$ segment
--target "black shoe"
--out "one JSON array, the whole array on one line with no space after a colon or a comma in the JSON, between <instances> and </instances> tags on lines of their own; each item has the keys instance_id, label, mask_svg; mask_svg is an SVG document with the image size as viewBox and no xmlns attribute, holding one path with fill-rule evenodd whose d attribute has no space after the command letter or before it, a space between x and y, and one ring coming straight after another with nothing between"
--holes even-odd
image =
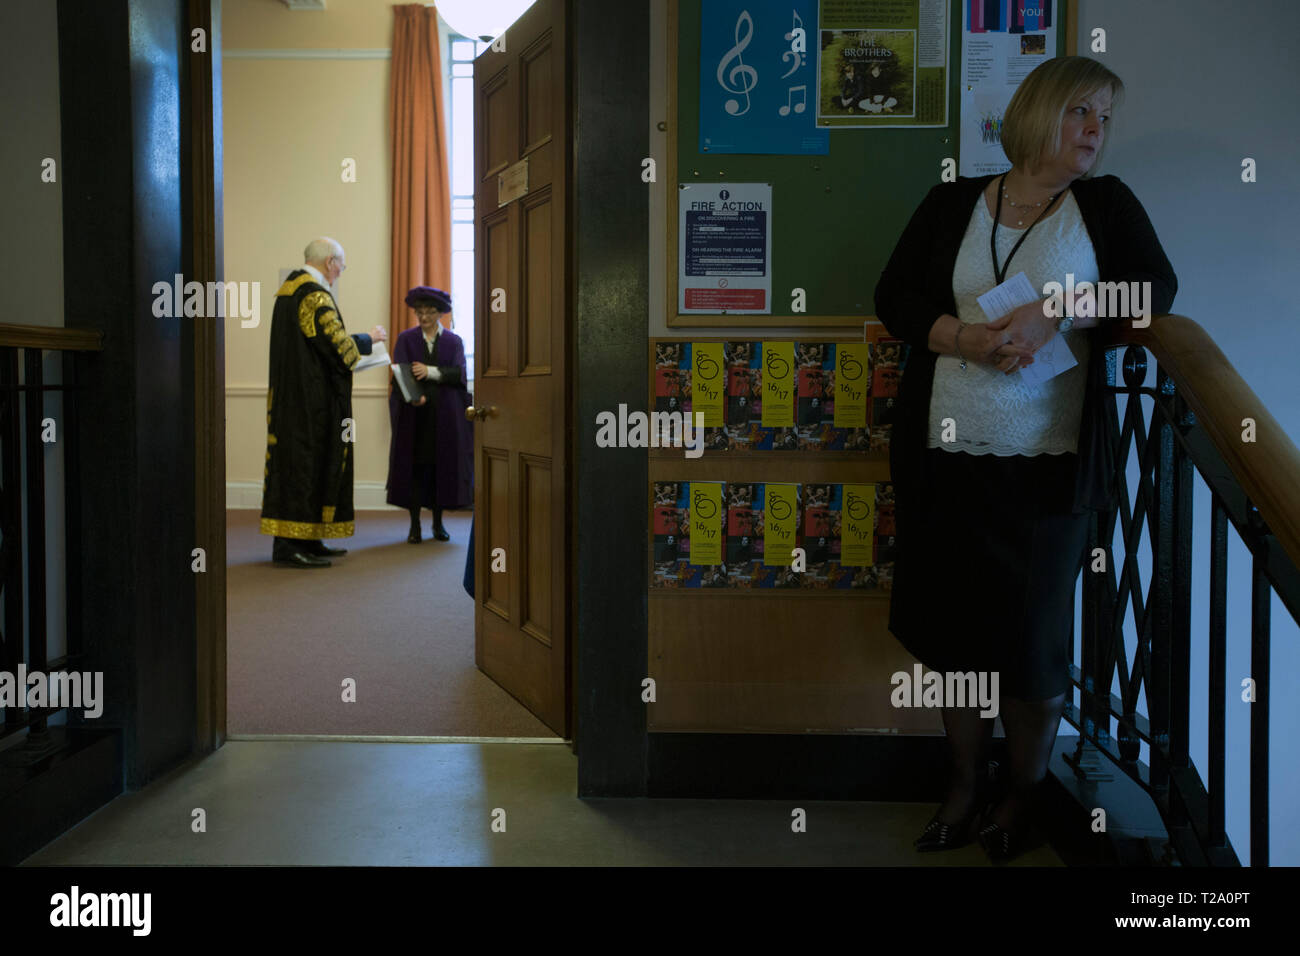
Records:
<instances>
[{"instance_id":1,"label":"black shoe","mask_svg":"<svg viewBox=\"0 0 1300 956\"><path fill-rule=\"evenodd\" d=\"M330 567L332 562L325 558L299 550L291 552L273 556L273 560L277 563L307 568Z\"/></svg>"},{"instance_id":2,"label":"black shoe","mask_svg":"<svg viewBox=\"0 0 1300 956\"><path fill-rule=\"evenodd\" d=\"M313 542L304 542L304 546L303 551L308 554L319 557L333 557L345 555L348 549L334 548L326 546L320 541Z\"/></svg>"},{"instance_id":3,"label":"black shoe","mask_svg":"<svg viewBox=\"0 0 1300 956\"><path fill-rule=\"evenodd\" d=\"M1016 833L990 822L979 830L978 840L992 863L1004 863L1021 855L1027 848L1024 840Z\"/></svg>"},{"instance_id":4,"label":"black shoe","mask_svg":"<svg viewBox=\"0 0 1300 956\"><path fill-rule=\"evenodd\" d=\"M433 530L433 535L436 541L445 541L449 540L450 536L441 525L437 525Z\"/></svg>"},{"instance_id":5,"label":"black shoe","mask_svg":"<svg viewBox=\"0 0 1300 956\"><path fill-rule=\"evenodd\" d=\"M412 526L408 535L407 542L410 543L422 543L421 529L417 526Z\"/></svg>"},{"instance_id":6,"label":"black shoe","mask_svg":"<svg viewBox=\"0 0 1300 956\"><path fill-rule=\"evenodd\" d=\"M959 848L967 845L972 841L977 821L980 816L980 808L978 802L975 808L964 818L956 823L946 823L940 820L937 813L930 821L921 834L914 842L915 849L919 852L933 852Z\"/></svg>"}]
</instances>

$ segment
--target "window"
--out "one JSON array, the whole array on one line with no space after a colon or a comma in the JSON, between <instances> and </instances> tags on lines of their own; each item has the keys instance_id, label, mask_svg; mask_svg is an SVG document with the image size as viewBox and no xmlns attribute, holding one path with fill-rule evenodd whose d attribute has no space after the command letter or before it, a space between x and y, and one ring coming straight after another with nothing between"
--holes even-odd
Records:
<instances>
[{"instance_id":1,"label":"window","mask_svg":"<svg viewBox=\"0 0 1300 956\"><path fill-rule=\"evenodd\" d=\"M475 303L474 262L475 239L474 226L474 116L473 59L489 48L489 44L467 39L453 32L450 36L450 75L451 91L449 107L450 137L450 176L452 207L452 279L453 317L456 321L456 332L464 340L468 375L471 389L474 371L474 325Z\"/></svg>"}]
</instances>

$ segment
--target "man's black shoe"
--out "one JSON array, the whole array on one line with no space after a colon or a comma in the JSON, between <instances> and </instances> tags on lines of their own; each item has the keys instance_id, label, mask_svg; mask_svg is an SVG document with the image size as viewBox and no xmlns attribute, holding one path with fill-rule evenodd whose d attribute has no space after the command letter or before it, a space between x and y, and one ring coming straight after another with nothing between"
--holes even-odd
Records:
<instances>
[{"instance_id":1,"label":"man's black shoe","mask_svg":"<svg viewBox=\"0 0 1300 956\"><path fill-rule=\"evenodd\" d=\"M433 530L433 535L436 541L445 541L449 540L450 536L442 526L438 525Z\"/></svg>"},{"instance_id":2,"label":"man's black shoe","mask_svg":"<svg viewBox=\"0 0 1300 956\"><path fill-rule=\"evenodd\" d=\"M273 560L277 563L309 568L322 567L330 567L333 563L326 558L299 551L294 551L289 553L273 554Z\"/></svg>"},{"instance_id":3,"label":"man's black shoe","mask_svg":"<svg viewBox=\"0 0 1300 956\"><path fill-rule=\"evenodd\" d=\"M306 541L302 542L302 549L304 553L320 557L331 557L345 555L348 549L332 548L324 545L320 540L316 541Z\"/></svg>"}]
</instances>

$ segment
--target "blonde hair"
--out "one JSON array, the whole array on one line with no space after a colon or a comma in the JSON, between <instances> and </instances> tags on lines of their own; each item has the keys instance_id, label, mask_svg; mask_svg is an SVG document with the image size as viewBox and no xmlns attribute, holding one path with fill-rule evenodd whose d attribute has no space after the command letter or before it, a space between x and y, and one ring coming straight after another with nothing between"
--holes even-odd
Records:
<instances>
[{"instance_id":1,"label":"blonde hair","mask_svg":"<svg viewBox=\"0 0 1300 956\"><path fill-rule=\"evenodd\" d=\"M1007 158L1016 166L1035 174L1043 161L1060 147L1063 122L1067 108L1075 101L1107 87L1111 91L1113 108L1123 94L1124 86L1119 77L1099 62L1088 57L1068 56L1047 60L1032 71L1021 83L1012 98L1003 118L1002 145ZM1100 165L1107 135L1092 167L1083 177L1089 177ZM1107 123L1107 134L1111 124Z\"/></svg>"}]
</instances>

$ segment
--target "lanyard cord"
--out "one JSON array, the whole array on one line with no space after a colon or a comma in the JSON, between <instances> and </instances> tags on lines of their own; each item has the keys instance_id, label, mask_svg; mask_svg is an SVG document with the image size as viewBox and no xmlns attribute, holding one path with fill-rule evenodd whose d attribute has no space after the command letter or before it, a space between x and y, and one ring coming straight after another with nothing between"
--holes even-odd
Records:
<instances>
[{"instance_id":1,"label":"lanyard cord","mask_svg":"<svg viewBox=\"0 0 1300 956\"><path fill-rule=\"evenodd\" d=\"M1055 194L1030 226L1022 235L1013 247L1004 264L999 269L996 245L996 233L1002 205L1003 187L1006 177L1005 172L999 181L997 208L990 237L990 244L995 278L998 285L1003 283L1012 258L1032 229L1048 212L1062 193Z\"/></svg>"}]
</instances>

